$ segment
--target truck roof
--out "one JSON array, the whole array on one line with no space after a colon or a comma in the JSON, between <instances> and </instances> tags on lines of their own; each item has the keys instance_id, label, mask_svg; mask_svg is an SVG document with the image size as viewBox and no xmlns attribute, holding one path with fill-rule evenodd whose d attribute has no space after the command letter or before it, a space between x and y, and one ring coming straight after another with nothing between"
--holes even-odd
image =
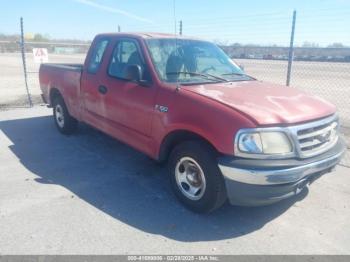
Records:
<instances>
[{"instance_id":1,"label":"truck roof","mask_svg":"<svg viewBox=\"0 0 350 262\"><path fill-rule=\"evenodd\" d=\"M197 38L191 37L178 35L172 34L163 33L149 32L121 32L119 33L103 33L96 35L99 37L109 36L110 37L116 36L133 37L146 39L155 38L170 38L187 39L200 40Z\"/></svg>"}]
</instances>

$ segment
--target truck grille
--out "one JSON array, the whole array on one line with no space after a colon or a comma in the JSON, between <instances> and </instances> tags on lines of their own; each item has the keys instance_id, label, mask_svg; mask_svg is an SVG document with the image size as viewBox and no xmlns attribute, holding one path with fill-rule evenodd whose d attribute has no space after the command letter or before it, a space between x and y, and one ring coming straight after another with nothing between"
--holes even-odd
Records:
<instances>
[{"instance_id":1,"label":"truck grille","mask_svg":"<svg viewBox=\"0 0 350 262\"><path fill-rule=\"evenodd\" d=\"M321 153L327 150L333 146L337 142L338 138L337 130L338 128L338 121L334 117L326 119L325 121L317 121L302 125L296 130L297 140L298 140L299 152L301 157L310 157Z\"/></svg>"}]
</instances>

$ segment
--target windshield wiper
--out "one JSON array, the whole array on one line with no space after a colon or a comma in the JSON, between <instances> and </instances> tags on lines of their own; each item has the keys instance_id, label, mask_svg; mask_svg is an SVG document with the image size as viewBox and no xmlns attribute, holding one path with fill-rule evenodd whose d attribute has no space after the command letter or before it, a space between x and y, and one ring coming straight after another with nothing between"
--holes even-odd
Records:
<instances>
[{"instance_id":1,"label":"windshield wiper","mask_svg":"<svg viewBox=\"0 0 350 262\"><path fill-rule=\"evenodd\" d=\"M223 81L224 82L228 82L228 80L224 78L210 74L206 73L192 72L179 71L177 72L167 72L166 75L182 74L186 74L190 75L199 76L205 77L207 79L212 80L209 77L213 78L217 80Z\"/></svg>"},{"instance_id":2,"label":"windshield wiper","mask_svg":"<svg viewBox=\"0 0 350 262\"><path fill-rule=\"evenodd\" d=\"M227 73L223 74L220 74L224 76L227 75L231 75L244 76L248 77L254 80L257 80L255 78L246 74L242 73Z\"/></svg>"}]
</instances>

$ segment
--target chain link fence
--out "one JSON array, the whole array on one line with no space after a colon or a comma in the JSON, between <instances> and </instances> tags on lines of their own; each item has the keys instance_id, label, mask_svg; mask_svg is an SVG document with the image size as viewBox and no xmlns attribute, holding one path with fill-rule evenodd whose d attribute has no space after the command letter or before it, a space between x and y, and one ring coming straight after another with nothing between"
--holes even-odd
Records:
<instances>
[{"instance_id":1,"label":"chain link fence","mask_svg":"<svg viewBox=\"0 0 350 262\"><path fill-rule=\"evenodd\" d=\"M0 109L5 109L17 107L25 107L29 106L28 98L25 86L24 71L20 45L18 41L6 41L0 42L0 89L1 94L0 99ZM38 75L40 64L34 62L33 48L47 48L49 55L49 63L83 63L90 44L58 43L40 43L28 42L25 46L26 67L28 87L30 95L34 104L38 104L42 103Z\"/></svg>"},{"instance_id":2,"label":"chain link fence","mask_svg":"<svg viewBox=\"0 0 350 262\"><path fill-rule=\"evenodd\" d=\"M323 54L315 56L311 55L315 50L311 49L309 50L309 55L305 55L308 51L306 48L295 48L292 68L290 85L297 88L324 98L336 105L344 127L350 128L350 107L349 103L350 95L350 62L344 60L350 58L350 48L343 48L339 49L329 48L318 48L318 54ZM288 48L274 47L244 47L222 46L225 52L244 68L247 73L261 80L286 85L288 59ZM0 81L1 92L0 107L27 106L27 95L24 86L24 74L19 44L17 43L12 43L9 49L1 48L0 71L1 76ZM32 49L46 47L49 53L49 63L83 63L89 44L74 45L67 43L46 44L28 43L26 46L26 60L29 90L35 104L40 102L40 91L38 79L38 72L40 64L34 63ZM344 55L333 55L341 52Z\"/></svg>"},{"instance_id":3,"label":"chain link fence","mask_svg":"<svg viewBox=\"0 0 350 262\"><path fill-rule=\"evenodd\" d=\"M337 106L338 112L344 127L350 128L350 107L349 103L350 95L350 48L294 48L294 59L292 66L290 85L310 93L324 98ZM288 54L288 48L274 47L223 47L224 50L239 64L244 68L247 73L257 78L257 79L285 85L287 80Z\"/></svg>"}]
</instances>

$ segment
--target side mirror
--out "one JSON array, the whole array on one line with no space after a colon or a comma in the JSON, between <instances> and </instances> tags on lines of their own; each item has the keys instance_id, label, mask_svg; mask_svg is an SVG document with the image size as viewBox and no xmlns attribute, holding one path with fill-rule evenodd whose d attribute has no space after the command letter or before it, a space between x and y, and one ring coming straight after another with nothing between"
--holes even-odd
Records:
<instances>
[{"instance_id":1,"label":"side mirror","mask_svg":"<svg viewBox=\"0 0 350 262\"><path fill-rule=\"evenodd\" d=\"M239 68L243 71L244 71L244 65L243 64L239 64Z\"/></svg>"},{"instance_id":2,"label":"side mirror","mask_svg":"<svg viewBox=\"0 0 350 262\"><path fill-rule=\"evenodd\" d=\"M142 78L142 71L140 66L135 64L131 65L128 65L125 70L125 79L130 80L128 81L140 82Z\"/></svg>"}]
</instances>

